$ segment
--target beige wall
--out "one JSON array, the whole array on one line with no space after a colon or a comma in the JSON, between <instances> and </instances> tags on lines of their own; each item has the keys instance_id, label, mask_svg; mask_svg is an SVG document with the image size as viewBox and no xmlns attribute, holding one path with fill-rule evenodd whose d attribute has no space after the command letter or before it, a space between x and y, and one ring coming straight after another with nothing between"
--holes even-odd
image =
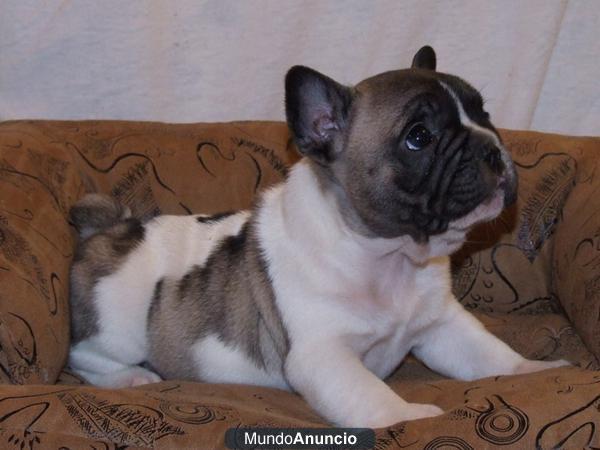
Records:
<instances>
[{"instance_id":1,"label":"beige wall","mask_svg":"<svg viewBox=\"0 0 600 450\"><path fill-rule=\"evenodd\" d=\"M299 63L312 66L347 84L379 72L408 65L414 51L425 42L433 45L438 53L439 69L461 75L482 90L495 123L503 127L543 130L577 134L600 134L600 0L471 0L441 1L425 0L333 1L251 0L245 1L55 0L0 0L0 118L103 118L175 121L204 121L283 118L283 77L288 67Z\"/></svg>"}]
</instances>

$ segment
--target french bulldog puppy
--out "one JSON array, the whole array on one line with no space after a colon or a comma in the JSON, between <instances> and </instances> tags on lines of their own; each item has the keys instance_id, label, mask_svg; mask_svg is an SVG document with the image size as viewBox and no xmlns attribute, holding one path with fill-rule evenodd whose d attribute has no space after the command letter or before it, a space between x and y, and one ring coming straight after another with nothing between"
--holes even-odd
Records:
<instances>
[{"instance_id":1,"label":"french bulldog puppy","mask_svg":"<svg viewBox=\"0 0 600 450\"><path fill-rule=\"evenodd\" d=\"M434 49L425 46L414 56L412 68L382 73L349 88L307 67L293 66L285 79L287 120L302 158L283 183L264 192L252 210L213 216L159 216L145 223L129 216L129 210L104 195L89 194L73 207L70 215L81 236L71 272L72 340L70 367L98 386L123 387L173 378L219 383L244 383L295 390L327 420L340 426L379 427L444 413L437 405L408 403L383 382L410 351L432 369L447 376L467 380L496 375L520 374L565 365L564 361L547 362L527 360L489 332L459 304L451 292L448 256L462 245L471 226L494 218L516 198L517 178L513 163L483 107L481 95L462 78L437 72Z\"/></svg>"}]
</instances>

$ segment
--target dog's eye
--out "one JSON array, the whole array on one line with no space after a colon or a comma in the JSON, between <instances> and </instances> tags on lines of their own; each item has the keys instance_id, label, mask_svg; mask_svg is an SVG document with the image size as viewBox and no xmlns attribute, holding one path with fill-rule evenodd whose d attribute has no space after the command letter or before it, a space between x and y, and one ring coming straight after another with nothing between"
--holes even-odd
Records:
<instances>
[{"instance_id":1,"label":"dog's eye","mask_svg":"<svg viewBox=\"0 0 600 450\"><path fill-rule=\"evenodd\" d=\"M406 146L409 150L415 151L419 151L425 147L431 142L433 137L431 133L424 125L420 124L415 124L410 130L406 136L405 140Z\"/></svg>"}]
</instances>

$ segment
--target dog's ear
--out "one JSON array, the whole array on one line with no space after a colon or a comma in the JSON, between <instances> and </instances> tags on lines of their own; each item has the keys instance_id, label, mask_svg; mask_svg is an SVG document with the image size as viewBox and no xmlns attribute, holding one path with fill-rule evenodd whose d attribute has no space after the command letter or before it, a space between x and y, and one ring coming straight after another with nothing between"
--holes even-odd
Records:
<instances>
[{"instance_id":1,"label":"dog's ear","mask_svg":"<svg viewBox=\"0 0 600 450\"><path fill-rule=\"evenodd\" d=\"M429 70L436 71L436 56L435 52L433 48L429 46L424 46L420 48L414 56L412 62L412 68L428 69Z\"/></svg>"},{"instance_id":2,"label":"dog's ear","mask_svg":"<svg viewBox=\"0 0 600 450\"><path fill-rule=\"evenodd\" d=\"M285 81L285 102L287 122L294 136L299 151L303 154L322 164L330 163L334 158L333 140L347 125L348 113L352 99L351 89L312 69L302 66L294 66L288 71Z\"/></svg>"}]
</instances>

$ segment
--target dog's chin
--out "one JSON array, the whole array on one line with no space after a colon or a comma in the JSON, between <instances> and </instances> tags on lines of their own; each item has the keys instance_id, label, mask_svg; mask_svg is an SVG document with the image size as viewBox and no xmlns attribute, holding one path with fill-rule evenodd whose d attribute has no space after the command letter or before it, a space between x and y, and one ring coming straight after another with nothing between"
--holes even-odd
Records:
<instances>
[{"instance_id":1,"label":"dog's chin","mask_svg":"<svg viewBox=\"0 0 600 450\"><path fill-rule=\"evenodd\" d=\"M453 230L466 232L471 228L477 224L489 221L497 217L505 207L505 190L499 187L492 192L490 196L479 205L472 211L466 215L449 223L449 230Z\"/></svg>"}]
</instances>

